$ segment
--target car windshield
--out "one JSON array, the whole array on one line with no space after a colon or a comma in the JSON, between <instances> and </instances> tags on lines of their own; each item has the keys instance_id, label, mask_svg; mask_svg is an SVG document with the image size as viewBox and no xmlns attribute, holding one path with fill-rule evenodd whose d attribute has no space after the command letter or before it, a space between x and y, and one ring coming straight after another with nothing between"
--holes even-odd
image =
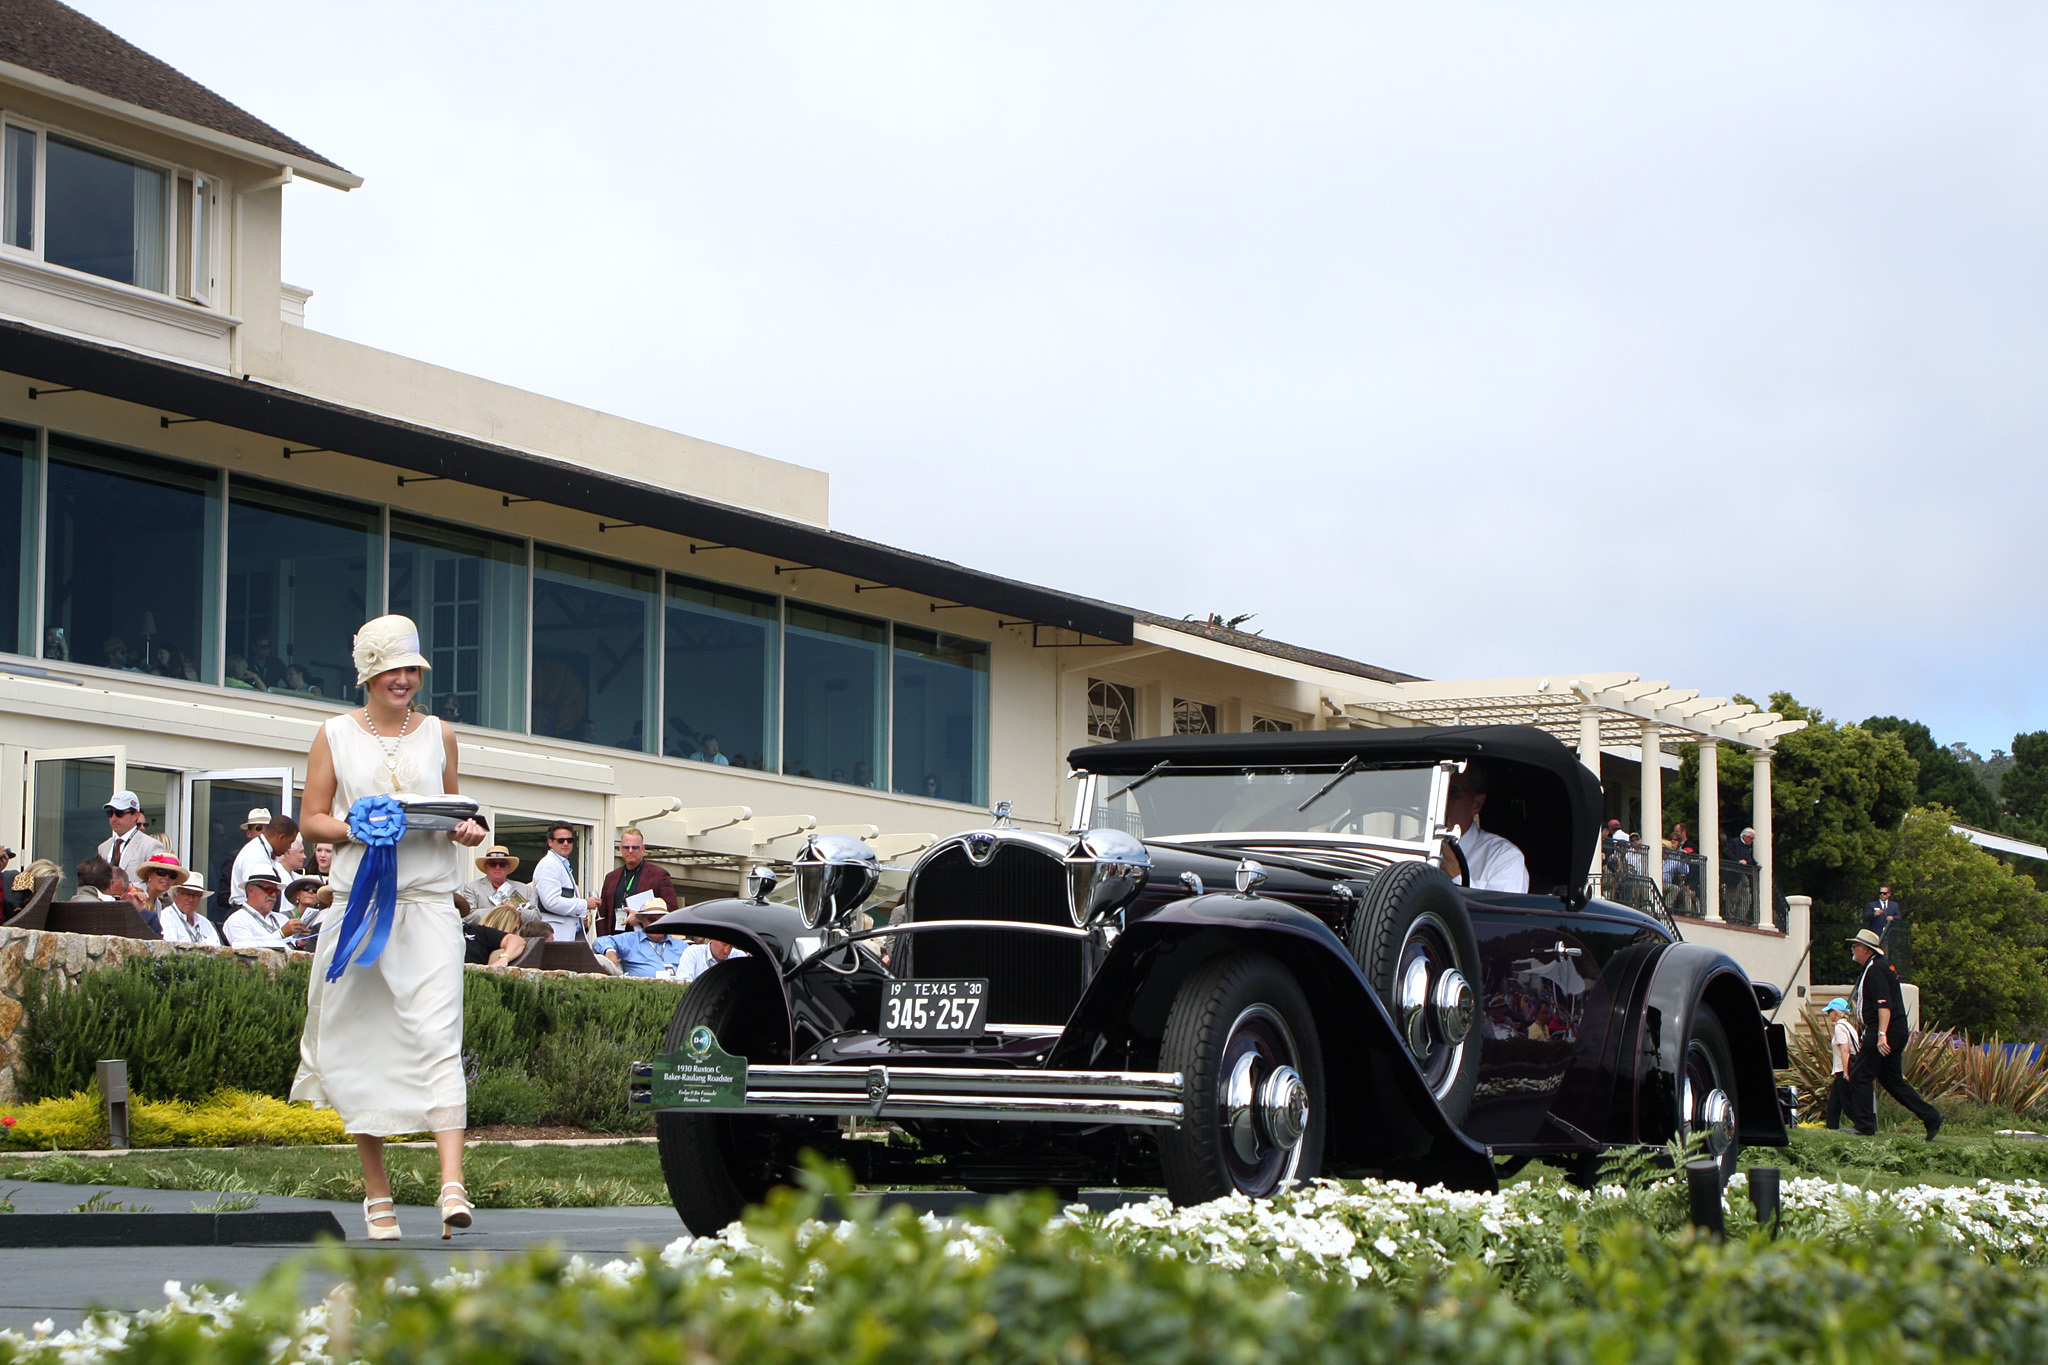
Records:
<instances>
[{"instance_id":1,"label":"car windshield","mask_svg":"<svg viewBox=\"0 0 2048 1365\"><path fill-rule=\"evenodd\" d=\"M1322 768L1158 771L1148 777L1097 775L1088 826L1121 828L1143 839L1245 832L1349 835L1418 844L1426 838L1433 767L1346 770L1330 765Z\"/></svg>"}]
</instances>

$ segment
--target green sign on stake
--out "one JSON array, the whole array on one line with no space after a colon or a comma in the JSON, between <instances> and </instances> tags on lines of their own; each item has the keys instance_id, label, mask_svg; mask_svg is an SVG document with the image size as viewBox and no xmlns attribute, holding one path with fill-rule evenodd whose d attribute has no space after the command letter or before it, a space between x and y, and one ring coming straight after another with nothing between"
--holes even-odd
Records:
<instances>
[{"instance_id":1,"label":"green sign on stake","mask_svg":"<svg viewBox=\"0 0 2048 1365\"><path fill-rule=\"evenodd\" d=\"M692 1030L680 1049L653 1058L650 1094L652 1108L743 1109L748 1065L746 1058L731 1056L722 1049L710 1027L701 1024Z\"/></svg>"}]
</instances>

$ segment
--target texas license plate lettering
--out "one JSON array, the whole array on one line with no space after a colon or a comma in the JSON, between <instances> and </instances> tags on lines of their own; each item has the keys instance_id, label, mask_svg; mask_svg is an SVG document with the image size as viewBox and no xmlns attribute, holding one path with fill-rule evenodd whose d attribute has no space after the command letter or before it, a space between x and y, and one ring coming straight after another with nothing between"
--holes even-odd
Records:
<instances>
[{"instance_id":1,"label":"texas license plate lettering","mask_svg":"<svg viewBox=\"0 0 2048 1365\"><path fill-rule=\"evenodd\" d=\"M895 980L885 983L880 1033L887 1037L936 1039L980 1037L985 1032L987 984L986 979L948 979L940 980Z\"/></svg>"}]
</instances>

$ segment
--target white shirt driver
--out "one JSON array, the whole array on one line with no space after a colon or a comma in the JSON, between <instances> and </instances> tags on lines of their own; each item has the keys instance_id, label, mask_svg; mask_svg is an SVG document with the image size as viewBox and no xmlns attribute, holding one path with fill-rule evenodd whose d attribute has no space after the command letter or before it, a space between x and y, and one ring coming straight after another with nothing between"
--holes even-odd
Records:
<instances>
[{"instance_id":1,"label":"white shirt driver","mask_svg":"<svg viewBox=\"0 0 2048 1365\"><path fill-rule=\"evenodd\" d=\"M1526 894L1529 890L1530 879L1523 853L1514 843L1484 831L1477 823L1460 837L1458 842L1469 872L1469 884L1472 889Z\"/></svg>"}]
</instances>

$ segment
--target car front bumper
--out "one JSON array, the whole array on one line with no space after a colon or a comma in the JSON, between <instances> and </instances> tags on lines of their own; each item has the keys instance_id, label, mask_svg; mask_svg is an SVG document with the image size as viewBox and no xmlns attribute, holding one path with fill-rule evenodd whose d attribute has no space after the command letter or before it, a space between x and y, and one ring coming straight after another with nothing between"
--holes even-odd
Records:
<instances>
[{"instance_id":1,"label":"car front bumper","mask_svg":"<svg viewBox=\"0 0 2048 1365\"><path fill-rule=\"evenodd\" d=\"M641 1112L708 1112L887 1119L994 1120L1175 1127L1184 1119L1183 1078L1180 1073L1020 1069L1010 1070L884 1065L751 1065L747 1069L743 1099L737 1104L725 1096L696 1105L658 1105L654 1095L654 1065L635 1062L630 1081L630 1104Z\"/></svg>"}]
</instances>

